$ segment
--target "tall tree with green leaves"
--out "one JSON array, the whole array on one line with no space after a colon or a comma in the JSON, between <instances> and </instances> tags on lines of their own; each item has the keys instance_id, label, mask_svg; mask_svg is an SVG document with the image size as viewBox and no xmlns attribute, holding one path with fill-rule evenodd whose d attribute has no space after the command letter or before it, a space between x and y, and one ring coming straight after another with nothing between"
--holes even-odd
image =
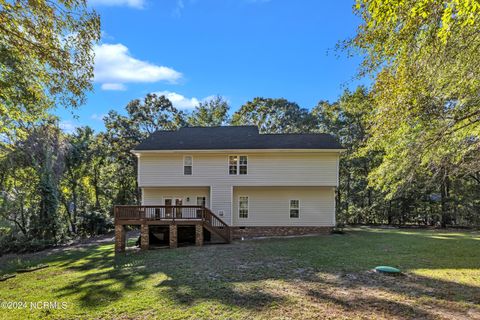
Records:
<instances>
[{"instance_id":1,"label":"tall tree with green leaves","mask_svg":"<svg viewBox=\"0 0 480 320\"><path fill-rule=\"evenodd\" d=\"M164 96L158 96L154 94L149 94L142 100L137 99L130 102L126 107L127 115L121 115L115 111L110 111L104 119L106 130L105 138L108 145L108 150L109 158L117 168L118 172L123 172L115 177L118 185L117 192L115 196L115 200L116 204L128 204L134 202L139 202L140 196L138 191L136 175L137 169L137 161L131 150L149 135L157 130L174 130L186 125L185 114L181 111L175 108L169 100Z\"/></svg>"},{"instance_id":2,"label":"tall tree with green leaves","mask_svg":"<svg viewBox=\"0 0 480 320\"><path fill-rule=\"evenodd\" d=\"M92 88L91 81L93 77L93 46L100 38L100 18L94 11L88 8L86 0L69 1L65 0L38 0L34 1L24 0L0 0L0 147L6 148L12 140L26 136L25 125L46 117L47 111L53 107L77 107L85 101L85 91Z\"/></svg>"},{"instance_id":3,"label":"tall tree with green leaves","mask_svg":"<svg viewBox=\"0 0 480 320\"><path fill-rule=\"evenodd\" d=\"M217 97L200 102L198 106L196 106L194 111L190 114L187 121L189 125L194 126L204 126L202 127L220 126L226 124L228 121L228 114L230 107L228 103L224 98L220 96L215 96Z\"/></svg>"},{"instance_id":4,"label":"tall tree with green leaves","mask_svg":"<svg viewBox=\"0 0 480 320\"><path fill-rule=\"evenodd\" d=\"M64 178L63 184L62 201L65 208L67 220L70 226L71 233L77 234L79 211L81 205L81 199L82 191L85 187L85 183L84 178L89 176L89 170L93 161L92 146L94 142L93 136L95 132L89 127L81 127L76 129L74 133L70 134L66 137L67 142L66 146Z\"/></svg>"},{"instance_id":5,"label":"tall tree with green leaves","mask_svg":"<svg viewBox=\"0 0 480 320\"><path fill-rule=\"evenodd\" d=\"M231 120L231 124L236 125L257 125L261 133L298 133L311 131L315 126L315 118L311 116L308 110L295 103L282 98L277 99L257 97L240 107L240 109L234 113Z\"/></svg>"},{"instance_id":6,"label":"tall tree with green leaves","mask_svg":"<svg viewBox=\"0 0 480 320\"><path fill-rule=\"evenodd\" d=\"M64 169L65 145L61 131L53 118L43 122L32 130L27 138L18 143L13 153L23 163L24 167L32 169L34 174L33 180L36 181L35 190L38 196L38 203L32 203L34 213L30 218L30 235L43 240L52 241L56 242L61 231L59 217L59 206L60 202L59 187L60 180Z\"/></svg>"},{"instance_id":7,"label":"tall tree with green leaves","mask_svg":"<svg viewBox=\"0 0 480 320\"><path fill-rule=\"evenodd\" d=\"M371 102L368 90L364 87L359 87L354 91L345 90L339 100L332 103L321 100L311 112L317 118L318 128L320 132L328 133L336 137L346 150L341 156L340 167L340 185L337 191L337 207L338 219L343 222L376 222L375 211L377 206L382 203L382 196L368 186L368 175L378 162L378 156L373 153L359 155L355 152L367 143L367 137L368 117L371 110Z\"/></svg>"},{"instance_id":8,"label":"tall tree with green leaves","mask_svg":"<svg viewBox=\"0 0 480 320\"><path fill-rule=\"evenodd\" d=\"M436 186L441 198L445 226L448 222L451 209L450 187L452 179L477 174L480 169L480 8L478 1L458 0L439 1L433 0L414 0L400 1L378 0L357 0L354 11L363 20L355 37L343 44L347 47L360 52L364 58L359 75L371 74L375 79L372 91L373 111L370 118L371 124L368 129L370 137L363 151L380 150L385 153L382 163L370 173L370 184L386 193L389 199L409 188L419 174L430 177L429 183Z\"/></svg>"}]
</instances>

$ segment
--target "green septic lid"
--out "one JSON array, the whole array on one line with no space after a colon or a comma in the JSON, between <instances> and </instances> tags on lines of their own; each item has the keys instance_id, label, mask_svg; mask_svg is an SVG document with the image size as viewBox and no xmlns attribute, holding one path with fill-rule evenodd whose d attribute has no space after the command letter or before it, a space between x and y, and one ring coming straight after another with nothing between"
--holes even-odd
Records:
<instances>
[{"instance_id":1,"label":"green septic lid","mask_svg":"<svg viewBox=\"0 0 480 320\"><path fill-rule=\"evenodd\" d=\"M396 268L388 266L377 266L376 268L375 266L375 271L384 273L393 274L399 274L400 272L400 270Z\"/></svg>"}]
</instances>

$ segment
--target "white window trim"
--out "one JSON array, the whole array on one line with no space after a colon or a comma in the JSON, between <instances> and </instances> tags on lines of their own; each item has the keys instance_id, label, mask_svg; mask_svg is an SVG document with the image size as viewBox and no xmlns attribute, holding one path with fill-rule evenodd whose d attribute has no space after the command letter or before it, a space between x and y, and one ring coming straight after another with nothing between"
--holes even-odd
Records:
<instances>
[{"instance_id":1,"label":"white window trim","mask_svg":"<svg viewBox=\"0 0 480 320\"><path fill-rule=\"evenodd\" d=\"M172 206L173 206L177 205L175 203L177 199L182 201L182 205L186 202L185 198L182 196L163 196L163 205L165 205L165 200L168 199L172 199Z\"/></svg>"},{"instance_id":2,"label":"white window trim","mask_svg":"<svg viewBox=\"0 0 480 320\"><path fill-rule=\"evenodd\" d=\"M194 163L193 156L191 155L185 155L183 156L183 160L182 171L184 176L193 176L193 161ZM191 159L191 173L190 175L186 174L185 173L185 161L186 157L190 157Z\"/></svg>"},{"instance_id":3,"label":"white window trim","mask_svg":"<svg viewBox=\"0 0 480 320\"><path fill-rule=\"evenodd\" d=\"M198 205L198 198L204 198L205 200L205 207L207 207L207 197L205 196L196 196L195 198L196 200L195 205Z\"/></svg>"},{"instance_id":4,"label":"white window trim","mask_svg":"<svg viewBox=\"0 0 480 320\"><path fill-rule=\"evenodd\" d=\"M227 174L230 176L247 176L249 173L249 168L248 170L249 164L249 159L248 155L244 154L229 154L227 157ZM240 159L241 155L243 158L243 156L247 158L247 173L245 174L240 174ZM230 174L230 157L237 157L237 165L236 163L237 173L235 174Z\"/></svg>"},{"instance_id":5,"label":"white window trim","mask_svg":"<svg viewBox=\"0 0 480 320\"><path fill-rule=\"evenodd\" d=\"M299 198L295 198L293 199L289 199L289 203L288 201L289 207L288 214L290 219L300 219L301 209L301 203ZM291 210L293 209L297 209L298 211L298 217L291 217ZM294 200L298 201L298 208L292 208L291 205L291 201Z\"/></svg>"},{"instance_id":6,"label":"white window trim","mask_svg":"<svg viewBox=\"0 0 480 320\"><path fill-rule=\"evenodd\" d=\"M237 155L237 162L236 166L237 168L237 173L235 174L230 174L230 157L236 156L236 155L227 155L227 175L232 176L238 175L238 166L239 160Z\"/></svg>"},{"instance_id":7,"label":"white window trim","mask_svg":"<svg viewBox=\"0 0 480 320\"><path fill-rule=\"evenodd\" d=\"M250 211L249 207L250 203L250 200L248 195L239 195L238 198L238 218L241 220L245 220L250 218ZM241 197L246 197L247 199L247 217L241 217L240 214L240 198L243 198Z\"/></svg>"}]
</instances>

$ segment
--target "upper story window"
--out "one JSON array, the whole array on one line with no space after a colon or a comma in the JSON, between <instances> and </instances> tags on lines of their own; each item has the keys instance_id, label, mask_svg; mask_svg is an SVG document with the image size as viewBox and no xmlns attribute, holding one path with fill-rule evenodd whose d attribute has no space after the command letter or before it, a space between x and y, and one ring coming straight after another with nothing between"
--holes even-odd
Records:
<instances>
[{"instance_id":1,"label":"upper story window","mask_svg":"<svg viewBox=\"0 0 480 320\"><path fill-rule=\"evenodd\" d=\"M184 156L184 175L192 175L193 157L191 156Z\"/></svg>"},{"instance_id":2,"label":"upper story window","mask_svg":"<svg viewBox=\"0 0 480 320\"><path fill-rule=\"evenodd\" d=\"M240 156L239 159L239 173L240 175L244 175L247 174L248 169L247 171L248 160L247 156Z\"/></svg>"},{"instance_id":3,"label":"upper story window","mask_svg":"<svg viewBox=\"0 0 480 320\"><path fill-rule=\"evenodd\" d=\"M299 218L300 207L299 204L299 200L290 200L290 218Z\"/></svg>"},{"instance_id":4,"label":"upper story window","mask_svg":"<svg viewBox=\"0 0 480 320\"><path fill-rule=\"evenodd\" d=\"M238 175L238 174L242 175L246 175L248 172L248 156L244 155L239 156L235 155L233 156L229 156L229 174L232 175Z\"/></svg>"},{"instance_id":5,"label":"upper story window","mask_svg":"<svg viewBox=\"0 0 480 320\"><path fill-rule=\"evenodd\" d=\"M229 156L229 174L232 175L237 175L238 171L237 169L238 165L238 157L236 156Z\"/></svg>"}]
</instances>

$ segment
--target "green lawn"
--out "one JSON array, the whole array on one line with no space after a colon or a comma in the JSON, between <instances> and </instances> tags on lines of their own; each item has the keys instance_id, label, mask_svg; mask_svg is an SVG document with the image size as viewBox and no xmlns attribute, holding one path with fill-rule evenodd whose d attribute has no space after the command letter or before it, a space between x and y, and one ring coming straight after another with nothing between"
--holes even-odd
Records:
<instances>
[{"instance_id":1,"label":"green lawn","mask_svg":"<svg viewBox=\"0 0 480 320\"><path fill-rule=\"evenodd\" d=\"M27 309L0 309L0 319L75 318L165 319L184 318L240 318L300 318L362 318L410 318L437 319L480 318L480 234L475 232L454 232L358 228L347 230L346 235L338 235L247 241L224 245L156 250L145 252L133 251L115 256L113 252L113 244L93 245L88 247L67 249L41 257L4 262L0 265L2 274L12 272L15 267L49 263L49 268L21 274L0 284L0 300L5 301L27 301ZM386 264L398 267L406 273L403 277L389 277L370 272L373 267ZM49 301L66 302L66 309L29 310L31 301Z\"/></svg>"}]
</instances>

